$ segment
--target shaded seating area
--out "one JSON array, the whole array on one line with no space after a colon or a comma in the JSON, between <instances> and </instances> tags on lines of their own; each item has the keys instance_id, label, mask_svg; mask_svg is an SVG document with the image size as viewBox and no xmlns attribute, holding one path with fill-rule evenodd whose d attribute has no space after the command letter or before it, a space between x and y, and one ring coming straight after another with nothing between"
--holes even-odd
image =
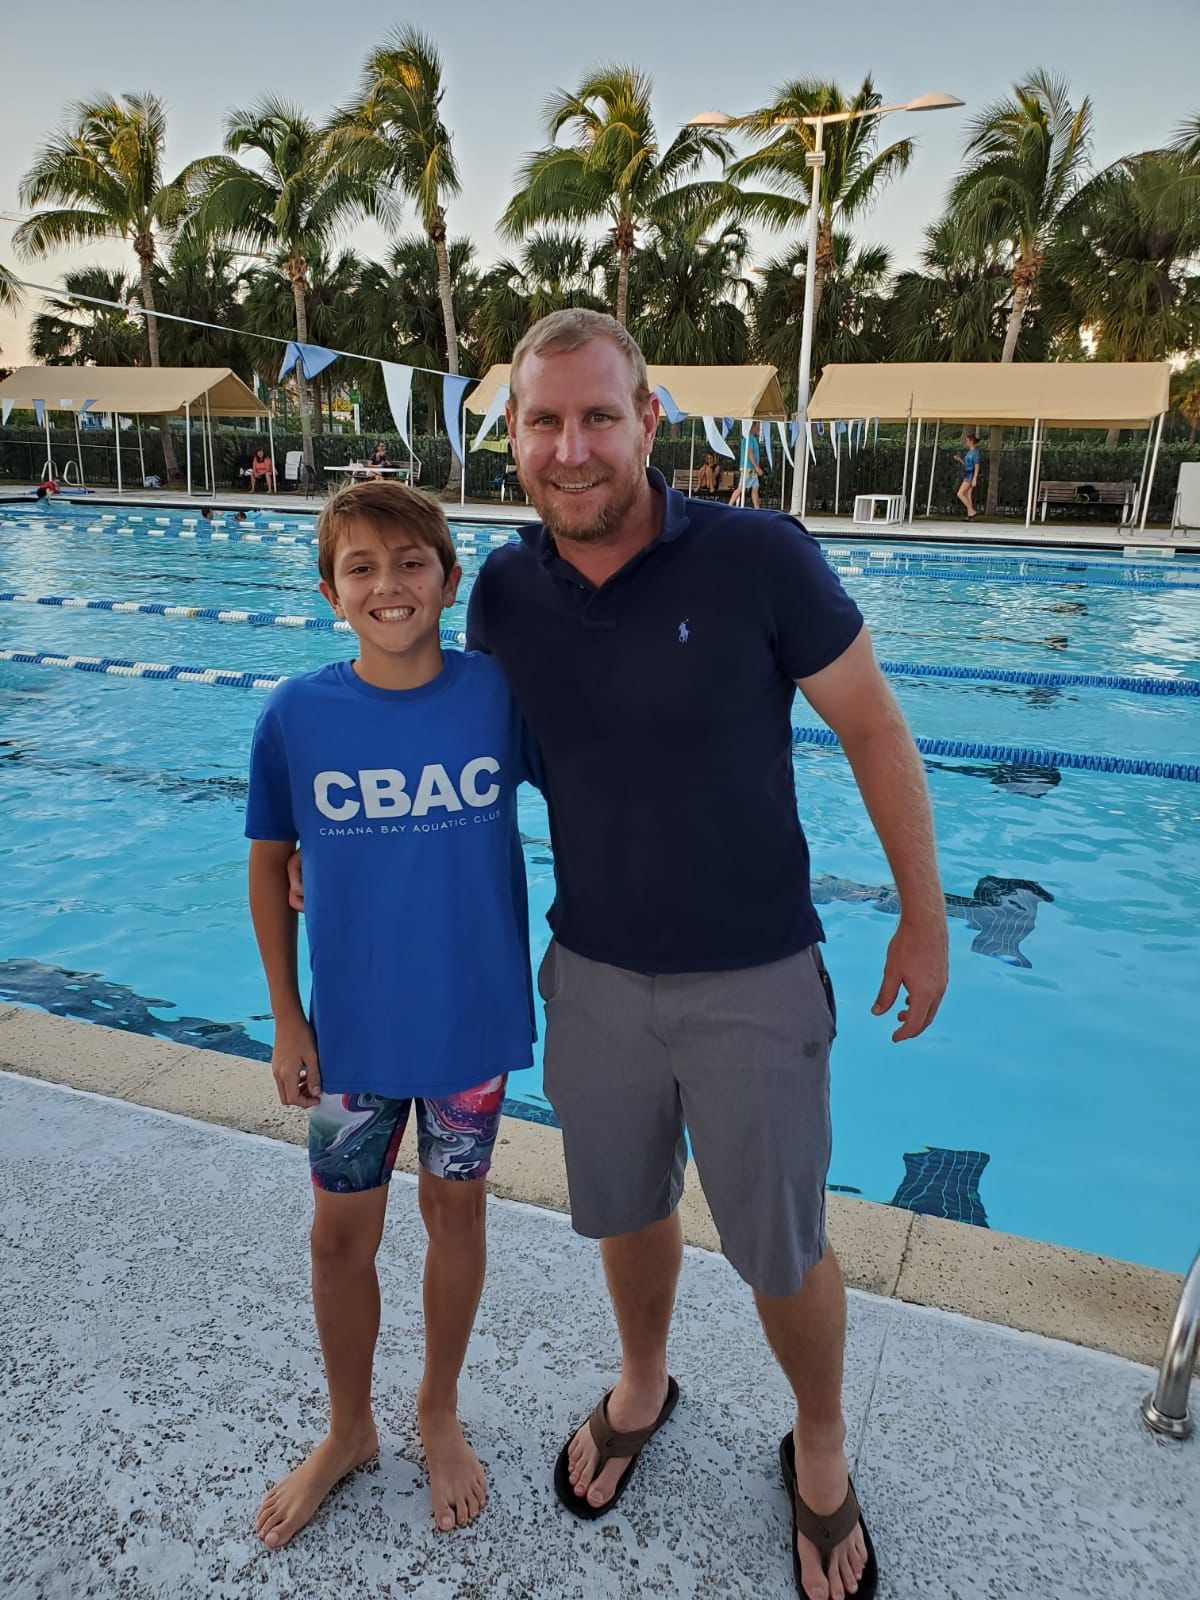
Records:
<instances>
[{"instance_id":1,"label":"shaded seating area","mask_svg":"<svg viewBox=\"0 0 1200 1600\"><path fill-rule=\"evenodd\" d=\"M1087 487L1104 494L1099 501L1081 500L1078 504L1119 504L1124 508L1123 521L1144 529L1169 399L1170 368L1167 362L1094 362L829 364L824 370L807 409L810 422L838 423L868 419L906 425L902 483L885 487L903 498L905 523L911 525L919 502L923 447L930 451L925 515L931 514L938 441L943 426L982 432L992 427L1028 429L1031 451L1024 526L1031 527L1035 509L1069 502L1055 498L1059 490L1077 492ZM1049 430L1113 429L1146 431L1141 475L1134 485L1041 481L1042 453Z\"/></svg>"},{"instance_id":2,"label":"shaded seating area","mask_svg":"<svg viewBox=\"0 0 1200 1600\"><path fill-rule=\"evenodd\" d=\"M1042 480L1038 486L1037 497L1041 521L1045 523L1048 506L1070 507L1074 513L1092 507L1120 507L1119 521L1122 526L1130 520L1137 498L1137 482L1089 482L1081 480Z\"/></svg>"},{"instance_id":3,"label":"shaded seating area","mask_svg":"<svg viewBox=\"0 0 1200 1600\"><path fill-rule=\"evenodd\" d=\"M50 414L55 411L74 415L76 456L81 485L85 480L79 416L111 414L116 438L117 492L124 492L120 442L122 417L137 423L140 474L137 488L147 485L141 430L141 418L178 417L185 422L185 477L188 496L193 492L193 429L201 445L202 483L207 494L216 491L216 466L212 430L212 420L233 417L266 419L272 459L274 452L271 411L230 368L150 368L85 366L77 367L22 367L0 382L0 397L6 417L11 406L34 410L45 428L47 463L53 466Z\"/></svg>"}]
</instances>

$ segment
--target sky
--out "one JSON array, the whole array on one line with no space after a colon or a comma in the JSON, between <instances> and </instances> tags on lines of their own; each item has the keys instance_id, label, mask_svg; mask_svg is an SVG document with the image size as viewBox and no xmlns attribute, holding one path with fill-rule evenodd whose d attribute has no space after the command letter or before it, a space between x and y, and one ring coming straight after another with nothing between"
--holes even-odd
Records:
<instances>
[{"instance_id":1,"label":"sky","mask_svg":"<svg viewBox=\"0 0 1200 1600\"><path fill-rule=\"evenodd\" d=\"M967 103L965 109L889 117L880 125L884 138L916 137L916 159L859 227L860 238L888 246L898 269L916 264L924 226L936 216L959 162L969 119L1039 65L1067 77L1075 96L1093 99L1095 164L1164 143L1187 114L1200 111L1200 4L1195 0L1158 0L1132 9L1126 0L1019 0L957 8L922 0L884 6L873 0L821 6L765 0L751 6L695 0L686 6L607 0L594 7L537 0L443 0L439 8L388 8L358 0L204 0L184 7L148 0L56 0L51 14L29 0L0 0L0 262L35 282L53 285L64 271L91 261L133 269L132 253L116 242L32 262L18 258L10 241L20 182L42 140L64 120L68 103L100 93L155 91L168 106L168 177L193 159L220 149L225 111L271 93L283 95L318 120L353 93L365 54L396 25L412 22L431 34L443 54L446 86L444 113L461 171L462 193L448 208L452 232L472 237L481 266L507 252L494 231L523 155L544 142L543 106L554 89L573 87L596 62L636 63L654 81L654 115L663 142L695 112L717 108L735 115L769 102L774 85L802 76L832 78L851 91L869 71L886 103L933 90L953 92ZM29 295L23 316L0 313L0 365L25 360L25 326L40 297ZM383 236L366 224L346 239L367 254L383 254ZM763 253L785 248L779 235L764 235Z\"/></svg>"}]
</instances>

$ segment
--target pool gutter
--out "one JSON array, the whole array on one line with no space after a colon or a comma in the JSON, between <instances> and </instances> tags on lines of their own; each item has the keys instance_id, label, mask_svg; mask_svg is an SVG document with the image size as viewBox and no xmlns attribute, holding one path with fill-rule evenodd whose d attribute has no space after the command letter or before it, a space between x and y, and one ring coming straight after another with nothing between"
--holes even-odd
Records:
<instances>
[{"instance_id":1,"label":"pool gutter","mask_svg":"<svg viewBox=\"0 0 1200 1600\"><path fill-rule=\"evenodd\" d=\"M1157 1366L1180 1291L1180 1275L841 1195L828 1195L828 1231L850 1286L906 1302L945 1309ZM278 1105L268 1070L263 1063L9 1005L0 1007L0 1069L295 1143L305 1141L304 1115ZM505 1116L497 1146L491 1186L505 1197L565 1212L567 1196L560 1135L553 1127ZM691 1165L680 1210L687 1242L715 1252L720 1244ZM400 1166L412 1171L412 1149L404 1146Z\"/></svg>"}]
</instances>

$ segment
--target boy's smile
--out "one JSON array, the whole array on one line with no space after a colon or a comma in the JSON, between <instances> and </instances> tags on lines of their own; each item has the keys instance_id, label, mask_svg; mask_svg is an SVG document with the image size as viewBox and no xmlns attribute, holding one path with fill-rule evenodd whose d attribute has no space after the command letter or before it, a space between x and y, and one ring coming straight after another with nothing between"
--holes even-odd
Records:
<instances>
[{"instance_id":1,"label":"boy's smile","mask_svg":"<svg viewBox=\"0 0 1200 1600\"><path fill-rule=\"evenodd\" d=\"M455 566L447 578L436 550L417 542L403 529L381 531L361 520L348 531L335 555L333 583L320 582L321 592L339 617L349 622L359 641L362 653L356 670L366 681L385 688L412 688L428 681L441 670L439 625L443 608L454 603L462 571Z\"/></svg>"}]
</instances>

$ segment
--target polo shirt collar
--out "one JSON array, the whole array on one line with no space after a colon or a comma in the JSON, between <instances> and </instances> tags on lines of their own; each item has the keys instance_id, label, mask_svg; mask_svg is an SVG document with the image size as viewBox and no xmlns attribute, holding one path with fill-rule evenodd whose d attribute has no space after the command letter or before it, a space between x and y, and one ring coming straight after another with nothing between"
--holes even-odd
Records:
<instances>
[{"instance_id":1,"label":"polo shirt collar","mask_svg":"<svg viewBox=\"0 0 1200 1600\"><path fill-rule=\"evenodd\" d=\"M688 527L689 519L686 497L680 492L668 486L664 476L658 469L651 467L646 470L650 485L661 497L662 519L658 536L639 554L644 554L660 544L674 541ZM542 563L547 566L559 558L557 548L553 538L541 522L520 531L522 539L533 547Z\"/></svg>"}]
</instances>

